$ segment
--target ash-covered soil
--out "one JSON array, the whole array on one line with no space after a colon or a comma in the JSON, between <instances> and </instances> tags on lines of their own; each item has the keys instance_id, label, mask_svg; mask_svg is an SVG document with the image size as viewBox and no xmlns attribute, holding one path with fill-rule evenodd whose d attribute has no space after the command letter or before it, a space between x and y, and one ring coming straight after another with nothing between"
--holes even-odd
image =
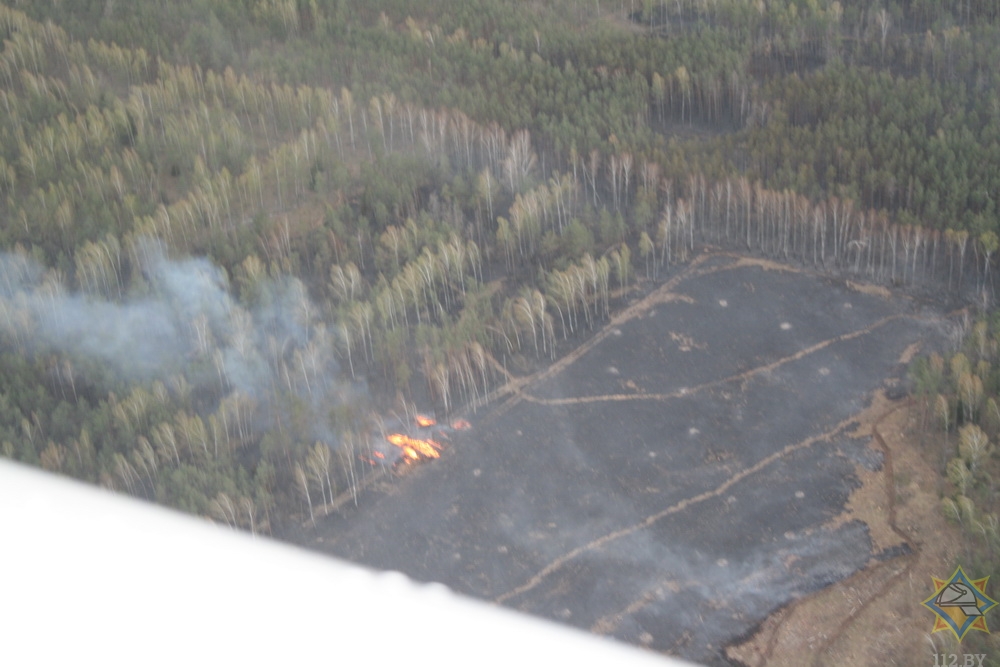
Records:
<instances>
[{"instance_id":1,"label":"ash-covered soil","mask_svg":"<svg viewBox=\"0 0 1000 667\"><path fill-rule=\"evenodd\" d=\"M359 502L290 537L306 546L378 568L402 571L416 579L439 581L460 592L708 664L725 664L724 646L748 634L774 610L892 555L876 553L864 522L838 519L858 482L858 470L879 468L881 455L867 440L852 438L853 419L886 381L906 374L899 356L913 343L942 341L947 323L939 311L904 298L861 293L840 282L727 255L704 256L616 318L567 359L525 384L508 400L470 417L472 429L456 433L443 457L366 491Z\"/></svg>"}]
</instances>

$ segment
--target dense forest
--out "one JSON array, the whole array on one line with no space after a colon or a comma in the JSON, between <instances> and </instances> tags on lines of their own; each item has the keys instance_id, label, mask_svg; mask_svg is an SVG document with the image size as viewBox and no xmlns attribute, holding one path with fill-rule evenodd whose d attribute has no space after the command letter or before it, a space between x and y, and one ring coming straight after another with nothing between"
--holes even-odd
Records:
<instances>
[{"instance_id":1,"label":"dense forest","mask_svg":"<svg viewBox=\"0 0 1000 667\"><path fill-rule=\"evenodd\" d=\"M374 470L365 456L389 419L419 403L445 416L480 406L510 378L547 362L575 344L630 296L708 244L977 303L991 304L1000 229L1000 1L901 0L880 5L852 0L551 0L526 4L509 0L217 0L53 1L0 4L0 382L0 454L250 530L269 532L350 490Z\"/></svg>"}]
</instances>

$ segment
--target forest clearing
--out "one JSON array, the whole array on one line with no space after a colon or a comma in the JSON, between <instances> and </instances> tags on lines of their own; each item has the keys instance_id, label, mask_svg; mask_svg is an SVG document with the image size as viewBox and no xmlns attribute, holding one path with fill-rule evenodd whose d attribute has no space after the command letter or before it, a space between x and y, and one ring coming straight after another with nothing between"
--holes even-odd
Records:
<instances>
[{"instance_id":1,"label":"forest clearing","mask_svg":"<svg viewBox=\"0 0 1000 667\"><path fill-rule=\"evenodd\" d=\"M452 451L396 481L364 492L358 507L330 516L292 538L306 545L376 567L401 571L418 579L444 582L456 590L710 665L724 661L727 650L781 608L862 573L905 561L916 545L887 530L884 453L866 430L888 404L880 393L907 375L902 355L916 343L925 353L944 343L950 322L940 309L903 297L869 295L812 274L724 253L708 252L632 305L563 362L519 383L509 398L471 418L471 428L454 436Z\"/></svg>"}]
</instances>

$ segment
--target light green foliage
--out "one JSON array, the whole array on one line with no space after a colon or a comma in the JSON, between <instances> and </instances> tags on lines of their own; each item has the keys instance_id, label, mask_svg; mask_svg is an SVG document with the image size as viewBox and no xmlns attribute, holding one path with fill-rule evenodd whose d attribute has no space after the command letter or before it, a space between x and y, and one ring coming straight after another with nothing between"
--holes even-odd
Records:
<instances>
[{"instance_id":1,"label":"light green foliage","mask_svg":"<svg viewBox=\"0 0 1000 667\"><path fill-rule=\"evenodd\" d=\"M947 465L947 474L948 478L957 489L961 495L965 495L973 481L973 476L966 463L962 458L952 458Z\"/></svg>"},{"instance_id":2,"label":"light green foliage","mask_svg":"<svg viewBox=\"0 0 1000 667\"><path fill-rule=\"evenodd\" d=\"M950 368L952 376L957 380L970 373L972 369L971 364L967 356L961 352L957 352L952 357L950 361Z\"/></svg>"},{"instance_id":3,"label":"light green foliage","mask_svg":"<svg viewBox=\"0 0 1000 667\"><path fill-rule=\"evenodd\" d=\"M961 523L961 512L957 503L955 500L949 497L944 497L942 500L942 512L947 519L955 523Z\"/></svg>"},{"instance_id":4,"label":"light green foliage","mask_svg":"<svg viewBox=\"0 0 1000 667\"><path fill-rule=\"evenodd\" d=\"M995 481L1000 473L991 436L996 437L1000 423L997 388L991 367L995 348L990 325L985 319L971 323L960 343L961 351L951 357L948 371L937 385L934 379L945 367L940 357L934 356L915 362L912 374L918 385L939 386L941 391L935 399L938 424L947 429L958 425L957 441L946 434L939 439L942 463L947 462L941 471L949 483L947 494L941 500L941 511L948 520L960 526L963 534L962 563L975 563L979 571L989 573L993 571L1000 546L1000 521L996 514L998 488ZM976 375L971 374L971 360L976 360ZM975 410L966 410L969 404L980 406ZM956 412L953 405L963 406Z\"/></svg>"},{"instance_id":5,"label":"light green foliage","mask_svg":"<svg viewBox=\"0 0 1000 667\"><path fill-rule=\"evenodd\" d=\"M967 465L973 476L979 470L985 461L992 453L994 448L981 428L974 424L966 424L959 430L959 452L962 459Z\"/></svg>"}]
</instances>

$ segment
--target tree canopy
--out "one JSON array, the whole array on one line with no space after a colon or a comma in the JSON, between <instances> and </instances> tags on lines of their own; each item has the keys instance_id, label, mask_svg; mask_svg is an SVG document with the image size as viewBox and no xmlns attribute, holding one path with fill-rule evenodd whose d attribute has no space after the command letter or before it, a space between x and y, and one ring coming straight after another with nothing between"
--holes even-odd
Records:
<instances>
[{"instance_id":1,"label":"tree canopy","mask_svg":"<svg viewBox=\"0 0 1000 667\"><path fill-rule=\"evenodd\" d=\"M604 319L627 291L666 274L706 242L894 284L930 286L962 296L993 299L1000 188L1000 13L995 2L742 1L470 0L215 0L59 3L0 4L0 406L1 453L249 530L271 530L292 515L306 516L378 470L367 463L381 416L419 399L444 412L478 406L509 376L547 362Z\"/></svg>"}]
</instances>

